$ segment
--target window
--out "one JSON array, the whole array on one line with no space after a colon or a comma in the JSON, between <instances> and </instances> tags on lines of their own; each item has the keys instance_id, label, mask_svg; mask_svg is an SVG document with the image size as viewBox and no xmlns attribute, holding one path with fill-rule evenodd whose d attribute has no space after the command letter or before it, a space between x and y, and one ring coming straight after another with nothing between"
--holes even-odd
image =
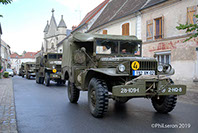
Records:
<instances>
[{"instance_id":1,"label":"window","mask_svg":"<svg viewBox=\"0 0 198 133\"><path fill-rule=\"evenodd\" d=\"M129 36L129 23L126 23L122 25L122 35L127 36Z\"/></svg>"},{"instance_id":2,"label":"window","mask_svg":"<svg viewBox=\"0 0 198 133\"><path fill-rule=\"evenodd\" d=\"M161 16L160 18L154 19L155 23L155 39L161 39L163 34L163 19Z\"/></svg>"},{"instance_id":3,"label":"window","mask_svg":"<svg viewBox=\"0 0 198 133\"><path fill-rule=\"evenodd\" d=\"M195 24L196 22L196 17L194 16L196 13L196 6L191 6L193 7L188 7L187 10L187 20L188 24Z\"/></svg>"},{"instance_id":4,"label":"window","mask_svg":"<svg viewBox=\"0 0 198 133\"><path fill-rule=\"evenodd\" d=\"M107 34L107 30L103 30L103 34Z\"/></svg>"},{"instance_id":5,"label":"window","mask_svg":"<svg viewBox=\"0 0 198 133\"><path fill-rule=\"evenodd\" d=\"M153 40L153 20L149 20L148 22L147 20L147 26L146 35L146 39L149 40Z\"/></svg>"},{"instance_id":6,"label":"window","mask_svg":"<svg viewBox=\"0 0 198 133\"><path fill-rule=\"evenodd\" d=\"M165 51L167 52L159 52L155 53L156 55L156 57L159 63L163 63L170 64L171 60L171 52L169 51Z\"/></svg>"},{"instance_id":7,"label":"window","mask_svg":"<svg viewBox=\"0 0 198 133\"><path fill-rule=\"evenodd\" d=\"M118 42L117 41L103 40L97 40L96 43L96 54L117 54L118 52Z\"/></svg>"}]
</instances>

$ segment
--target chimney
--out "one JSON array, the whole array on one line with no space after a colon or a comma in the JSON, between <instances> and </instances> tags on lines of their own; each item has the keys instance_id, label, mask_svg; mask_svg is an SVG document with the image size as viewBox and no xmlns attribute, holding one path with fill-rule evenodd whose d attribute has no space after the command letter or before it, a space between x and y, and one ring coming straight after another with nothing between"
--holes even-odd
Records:
<instances>
[{"instance_id":1,"label":"chimney","mask_svg":"<svg viewBox=\"0 0 198 133\"><path fill-rule=\"evenodd\" d=\"M77 27L78 26L74 25L72 27L72 31L74 31Z\"/></svg>"}]
</instances>

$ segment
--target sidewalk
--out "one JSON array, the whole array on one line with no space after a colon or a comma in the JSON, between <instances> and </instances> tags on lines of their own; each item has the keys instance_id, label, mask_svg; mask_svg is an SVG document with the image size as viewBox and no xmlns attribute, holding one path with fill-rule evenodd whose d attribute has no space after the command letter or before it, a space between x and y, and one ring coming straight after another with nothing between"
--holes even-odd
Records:
<instances>
[{"instance_id":1,"label":"sidewalk","mask_svg":"<svg viewBox=\"0 0 198 133\"><path fill-rule=\"evenodd\" d=\"M0 79L0 133L17 133L16 115L15 108L14 98L13 85L12 78L7 78L9 79Z\"/></svg>"}]
</instances>

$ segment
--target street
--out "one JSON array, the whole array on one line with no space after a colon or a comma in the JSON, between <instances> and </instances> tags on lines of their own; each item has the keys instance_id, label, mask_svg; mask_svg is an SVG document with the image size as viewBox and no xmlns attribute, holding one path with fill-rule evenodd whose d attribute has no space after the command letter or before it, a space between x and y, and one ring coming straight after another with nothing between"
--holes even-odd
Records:
<instances>
[{"instance_id":1,"label":"street","mask_svg":"<svg viewBox=\"0 0 198 133\"><path fill-rule=\"evenodd\" d=\"M104 118L97 119L92 116L89 111L88 104L87 96L87 92L80 92L80 98L78 104L74 104L70 103L68 99L66 90L67 86L58 86L54 83L49 87L36 83L34 79L28 80L24 78L17 76L13 78L15 100L16 112L17 124L19 133L80 133L127 133L136 132L140 133L151 132L167 132L190 133L197 132L198 126L197 128L198 118L197 113L198 109L198 105L196 105L178 102L175 108L171 113L167 114L161 114L157 113L152 106L151 101L146 99L132 99L124 105L116 105L113 100L110 100L108 110ZM160 127L159 126L166 125L166 128Z\"/></svg>"}]
</instances>

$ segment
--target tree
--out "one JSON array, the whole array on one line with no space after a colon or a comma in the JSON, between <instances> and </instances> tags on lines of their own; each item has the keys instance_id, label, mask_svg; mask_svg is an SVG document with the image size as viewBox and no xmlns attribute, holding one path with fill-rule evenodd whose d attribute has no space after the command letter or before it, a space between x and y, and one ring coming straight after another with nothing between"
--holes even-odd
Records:
<instances>
[{"instance_id":1,"label":"tree","mask_svg":"<svg viewBox=\"0 0 198 133\"><path fill-rule=\"evenodd\" d=\"M0 0L0 4L6 5L11 3L13 0ZM3 17L1 14L0 17Z\"/></svg>"},{"instance_id":2,"label":"tree","mask_svg":"<svg viewBox=\"0 0 198 133\"><path fill-rule=\"evenodd\" d=\"M193 31L196 33L194 33L188 38L183 42L185 42L189 40L198 36L198 22L197 24L198 20L198 15L195 15L196 19L197 19L195 24L187 24L189 23L183 24L179 24L179 26L175 27L179 30L186 30L186 33L193 32Z\"/></svg>"}]
</instances>

